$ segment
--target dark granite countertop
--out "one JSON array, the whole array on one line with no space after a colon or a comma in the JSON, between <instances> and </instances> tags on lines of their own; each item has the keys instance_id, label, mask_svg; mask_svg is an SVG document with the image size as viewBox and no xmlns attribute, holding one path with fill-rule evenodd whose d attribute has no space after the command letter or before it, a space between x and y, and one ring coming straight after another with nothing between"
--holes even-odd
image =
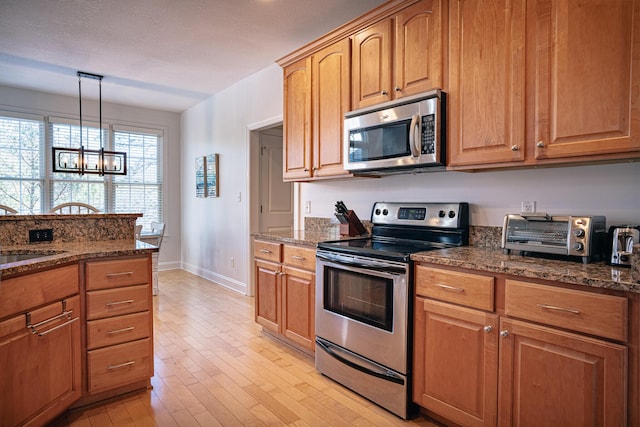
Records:
<instances>
[{"instance_id":1,"label":"dark granite countertop","mask_svg":"<svg viewBox=\"0 0 640 427\"><path fill-rule=\"evenodd\" d=\"M315 247L318 242L333 240L339 240L343 238L339 232L339 227L330 227L321 231L313 231L297 230L273 233L260 233L262 232L251 233L251 236L257 239L271 240L294 244L302 246Z\"/></svg>"},{"instance_id":2,"label":"dark granite countertop","mask_svg":"<svg viewBox=\"0 0 640 427\"><path fill-rule=\"evenodd\" d=\"M44 254L44 256L27 260L0 264L0 280L10 276L65 264L91 258L115 256L140 255L159 251L156 246L136 240L109 240L103 241L48 243L24 245L5 245L0 248L0 255L28 254L33 253Z\"/></svg>"},{"instance_id":3,"label":"dark granite countertop","mask_svg":"<svg viewBox=\"0 0 640 427\"><path fill-rule=\"evenodd\" d=\"M601 262L585 264L578 262L517 255L506 255L501 249L468 246L418 253L411 256L414 261L431 263L447 266L466 268L481 271L506 274L526 278L549 280L564 283L629 292L640 293L640 281L632 279L632 269L623 267L613 267ZM306 231L302 230L274 233L251 233L254 238L272 240L304 246L315 247L319 241L337 240L342 238L337 227L330 227L325 230L315 231Z\"/></svg>"},{"instance_id":4,"label":"dark granite countertop","mask_svg":"<svg viewBox=\"0 0 640 427\"><path fill-rule=\"evenodd\" d=\"M609 266L603 262L599 262L584 264L580 262L546 259L547 258L504 254L502 250L473 247L467 246L413 254L410 259L419 262L432 263L447 266L467 268L487 272L508 274L524 278L541 279L571 284L622 291L640 293L640 282L632 280L631 268Z\"/></svg>"}]
</instances>

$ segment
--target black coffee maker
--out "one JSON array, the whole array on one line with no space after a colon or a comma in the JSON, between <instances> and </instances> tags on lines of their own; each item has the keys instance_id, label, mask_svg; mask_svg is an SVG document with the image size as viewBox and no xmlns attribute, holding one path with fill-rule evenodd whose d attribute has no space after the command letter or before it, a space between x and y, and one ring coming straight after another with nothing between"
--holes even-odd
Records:
<instances>
[{"instance_id":1,"label":"black coffee maker","mask_svg":"<svg viewBox=\"0 0 640 427\"><path fill-rule=\"evenodd\" d=\"M608 262L612 265L629 267L631 263L631 257L633 250L633 246L640 243L640 225L619 225L617 226L611 226L608 232L609 240L609 244L608 248L610 251L608 258Z\"/></svg>"}]
</instances>

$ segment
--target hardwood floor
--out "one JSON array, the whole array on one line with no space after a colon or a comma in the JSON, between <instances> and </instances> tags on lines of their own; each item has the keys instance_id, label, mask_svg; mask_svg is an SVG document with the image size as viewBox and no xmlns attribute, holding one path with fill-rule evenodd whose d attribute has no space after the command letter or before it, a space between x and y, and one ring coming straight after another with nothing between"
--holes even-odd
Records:
<instances>
[{"instance_id":1,"label":"hardwood floor","mask_svg":"<svg viewBox=\"0 0 640 427\"><path fill-rule=\"evenodd\" d=\"M318 373L312 358L264 334L254 320L253 298L246 297L184 271L173 270L159 272L160 294L154 298L155 320L155 375L151 381L153 388L103 403L75 410L60 417L54 424L58 426L277 426L283 425L300 426L354 425L363 426L437 426L423 418L404 421Z\"/></svg>"}]
</instances>

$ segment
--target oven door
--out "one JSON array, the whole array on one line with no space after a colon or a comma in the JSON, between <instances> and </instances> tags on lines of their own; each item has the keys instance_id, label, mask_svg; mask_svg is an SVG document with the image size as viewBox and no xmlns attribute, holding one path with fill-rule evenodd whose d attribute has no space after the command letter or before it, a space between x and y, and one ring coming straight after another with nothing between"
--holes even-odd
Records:
<instances>
[{"instance_id":1,"label":"oven door","mask_svg":"<svg viewBox=\"0 0 640 427\"><path fill-rule=\"evenodd\" d=\"M409 263L382 260L318 250L316 256L316 336L402 374L408 373L408 353L409 297Z\"/></svg>"}]
</instances>

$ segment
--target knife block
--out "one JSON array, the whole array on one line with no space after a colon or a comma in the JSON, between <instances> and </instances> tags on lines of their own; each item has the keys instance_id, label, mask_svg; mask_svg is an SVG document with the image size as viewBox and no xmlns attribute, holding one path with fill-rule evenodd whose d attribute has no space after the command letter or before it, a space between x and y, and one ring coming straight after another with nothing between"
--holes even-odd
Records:
<instances>
[{"instance_id":1,"label":"knife block","mask_svg":"<svg viewBox=\"0 0 640 427\"><path fill-rule=\"evenodd\" d=\"M357 216L354 211L348 210L345 216L348 222L340 225L340 236L348 236L352 237L367 234L367 230Z\"/></svg>"}]
</instances>

